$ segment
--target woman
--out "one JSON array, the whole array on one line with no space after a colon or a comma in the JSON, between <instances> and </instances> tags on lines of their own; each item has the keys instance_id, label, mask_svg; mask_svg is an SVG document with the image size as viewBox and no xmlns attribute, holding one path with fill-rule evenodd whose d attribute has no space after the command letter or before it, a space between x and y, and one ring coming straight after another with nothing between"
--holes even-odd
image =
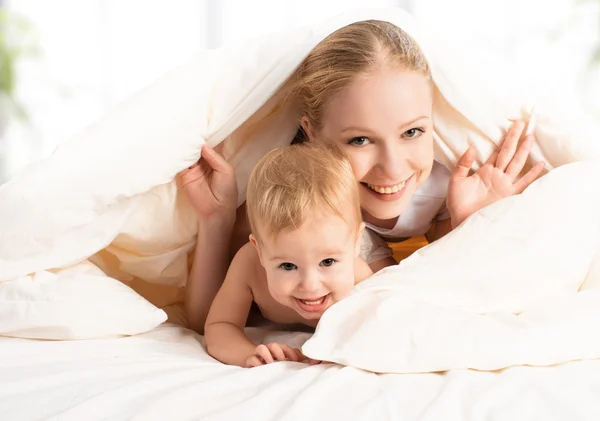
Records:
<instances>
[{"instance_id":1,"label":"woman","mask_svg":"<svg viewBox=\"0 0 600 421\"><path fill-rule=\"evenodd\" d=\"M432 241L442 237L475 212L504 197L520 193L542 173L543 163L536 165L522 178L518 178L535 138L531 134L518 146L525 124L516 121L502 145L474 175L469 173L476 153L471 148L465 152L453 173L433 160L432 83L429 65L417 44L404 32L389 22L363 21L339 29L321 42L301 64L289 82L290 98L297 99L302 106L301 137L309 141L334 143L342 147L350 159L355 177L360 183L360 199L364 221L370 229L370 235L364 239L363 256L374 271L396 263L384 240L397 241L433 230ZM180 181L198 214L199 226L197 249L186 291L186 310L190 327L201 333L212 300L225 276L230 256L247 241L249 232L243 206L236 210L237 190L233 168L214 151L205 146L199 164L180 174Z\"/></svg>"}]
</instances>

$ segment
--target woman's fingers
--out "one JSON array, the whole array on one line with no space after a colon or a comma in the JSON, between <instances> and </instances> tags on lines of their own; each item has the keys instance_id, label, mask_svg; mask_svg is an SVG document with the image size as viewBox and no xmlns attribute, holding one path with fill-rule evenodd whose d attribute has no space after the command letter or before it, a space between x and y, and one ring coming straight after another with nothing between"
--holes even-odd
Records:
<instances>
[{"instance_id":1,"label":"woman's fingers","mask_svg":"<svg viewBox=\"0 0 600 421\"><path fill-rule=\"evenodd\" d=\"M501 170L501 171L505 171L507 167L513 158L517 149L518 143L522 133L525 127L525 123L522 121L516 121L511 128L503 142L496 161L495 167Z\"/></svg>"},{"instance_id":2,"label":"woman's fingers","mask_svg":"<svg viewBox=\"0 0 600 421\"><path fill-rule=\"evenodd\" d=\"M458 178L464 178L468 177L473 163L475 161L476 155L475 149L470 146L461 157L457 163L456 169L454 170L453 177Z\"/></svg>"},{"instance_id":3,"label":"woman's fingers","mask_svg":"<svg viewBox=\"0 0 600 421\"><path fill-rule=\"evenodd\" d=\"M541 175L545 167L544 163L540 161L529 171L519 180L515 183L513 185L516 194L520 194L532 183Z\"/></svg>"},{"instance_id":4,"label":"woman's fingers","mask_svg":"<svg viewBox=\"0 0 600 421\"><path fill-rule=\"evenodd\" d=\"M207 145L205 144L201 148L202 154L201 159L191 166L177 174L176 179L177 186L181 188L203 177L212 170L228 174L233 172L231 165L219 154Z\"/></svg>"},{"instance_id":5,"label":"woman's fingers","mask_svg":"<svg viewBox=\"0 0 600 421\"><path fill-rule=\"evenodd\" d=\"M532 147L535 137L534 135L528 135L518 149L505 171L508 176L510 176L512 181L514 182L523 168L526 162Z\"/></svg>"},{"instance_id":6,"label":"woman's fingers","mask_svg":"<svg viewBox=\"0 0 600 421\"><path fill-rule=\"evenodd\" d=\"M498 150L495 150L490 156L484 165L488 165L495 166L496 162L498 158L499 154Z\"/></svg>"},{"instance_id":7,"label":"woman's fingers","mask_svg":"<svg viewBox=\"0 0 600 421\"><path fill-rule=\"evenodd\" d=\"M176 175L176 183L179 188L182 188L191 183L203 177L203 172L199 165L195 165L182 171Z\"/></svg>"},{"instance_id":8,"label":"woman's fingers","mask_svg":"<svg viewBox=\"0 0 600 421\"><path fill-rule=\"evenodd\" d=\"M230 164L218 153L208 146L209 145L204 144L201 149L202 157L205 159L212 169L219 172L228 173L232 172L232 168Z\"/></svg>"}]
</instances>

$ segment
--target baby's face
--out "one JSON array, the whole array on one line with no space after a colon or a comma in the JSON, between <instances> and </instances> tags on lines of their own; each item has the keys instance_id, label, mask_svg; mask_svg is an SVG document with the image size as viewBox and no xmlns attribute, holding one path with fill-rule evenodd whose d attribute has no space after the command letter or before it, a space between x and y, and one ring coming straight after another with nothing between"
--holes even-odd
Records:
<instances>
[{"instance_id":1,"label":"baby's face","mask_svg":"<svg viewBox=\"0 0 600 421\"><path fill-rule=\"evenodd\" d=\"M355 284L355 260L359 250L357 246L361 234L356 226L351 226L344 220L335 214L327 213L313 216L297 229L288 228L275 235L261 236L261 242L257 246L261 262L265 270L270 294L279 303L295 310L305 319L319 319L326 309L349 294Z\"/></svg>"}]
</instances>

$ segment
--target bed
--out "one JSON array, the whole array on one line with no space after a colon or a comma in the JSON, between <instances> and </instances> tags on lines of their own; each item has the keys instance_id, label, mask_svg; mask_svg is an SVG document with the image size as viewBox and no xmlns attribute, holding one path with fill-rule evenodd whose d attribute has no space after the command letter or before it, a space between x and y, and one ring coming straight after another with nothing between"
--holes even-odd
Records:
<instances>
[{"instance_id":1,"label":"bed","mask_svg":"<svg viewBox=\"0 0 600 421\"><path fill-rule=\"evenodd\" d=\"M456 370L443 373L378 375L355 368L329 364L309 366L298 363L278 363L253 369L245 369L223 365L207 355L202 345L202 338L189 330L170 324L165 324L149 332L131 337L83 341L39 341L0 337L0 419L10 421L47 420L75 421L112 420L305 420L429 420L516 421L520 420L571 421L600 420L600 360L573 362L552 367L514 367L495 372ZM308 337L308 333L274 332L251 328L248 333L256 339L273 338L298 345Z\"/></svg>"}]
</instances>

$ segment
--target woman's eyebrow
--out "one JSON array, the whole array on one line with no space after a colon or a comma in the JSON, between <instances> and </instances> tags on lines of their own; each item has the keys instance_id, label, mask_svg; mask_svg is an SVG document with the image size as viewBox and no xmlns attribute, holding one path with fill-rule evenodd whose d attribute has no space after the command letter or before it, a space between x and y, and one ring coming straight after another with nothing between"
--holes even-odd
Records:
<instances>
[{"instance_id":1,"label":"woman's eyebrow","mask_svg":"<svg viewBox=\"0 0 600 421\"><path fill-rule=\"evenodd\" d=\"M340 132L343 133L344 133L348 131L364 132L369 133L374 133L371 129L363 127L355 126L349 126L351 127L347 127Z\"/></svg>"},{"instance_id":2,"label":"woman's eyebrow","mask_svg":"<svg viewBox=\"0 0 600 421\"><path fill-rule=\"evenodd\" d=\"M398 127L403 128L404 128L411 125L420 120L425 119L429 119L429 116L422 116L415 118L410 121L403 124Z\"/></svg>"},{"instance_id":3,"label":"woman's eyebrow","mask_svg":"<svg viewBox=\"0 0 600 421\"><path fill-rule=\"evenodd\" d=\"M341 133L344 133L348 131L352 131L369 133L373 133L375 132L371 129L365 127L355 126L349 126L342 130ZM411 125L420 120L425 119L429 119L429 116L420 116L400 125L399 128L404 128Z\"/></svg>"}]
</instances>

